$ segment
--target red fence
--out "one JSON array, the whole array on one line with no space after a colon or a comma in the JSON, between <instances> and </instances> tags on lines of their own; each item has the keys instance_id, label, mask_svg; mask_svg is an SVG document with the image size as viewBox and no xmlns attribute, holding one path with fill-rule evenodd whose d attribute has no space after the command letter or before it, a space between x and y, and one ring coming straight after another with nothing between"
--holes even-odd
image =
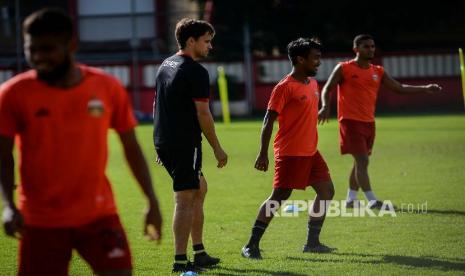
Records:
<instances>
[{"instance_id":1,"label":"red fence","mask_svg":"<svg viewBox=\"0 0 465 276\"><path fill-rule=\"evenodd\" d=\"M444 93L432 95L426 94L413 95L409 96L400 95L382 88L379 94L377 110L386 111L400 111L415 110L419 111L438 110L460 110L464 107L463 103L458 54L450 53L430 53L428 54L405 54L385 55L379 58L375 63L382 64L390 75L402 83L415 84L437 83L444 87ZM91 65L99 67L118 78L131 94L136 108L143 114L151 114L154 91L155 76L160 62L141 62L137 72L137 79L130 64L110 62L91 63ZM266 105L274 85L291 70L291 65L285 57L276 59L262 59L254 61L253 67L254 99L250 105L256 111L266 110ZM208 62L203 64L209 72L212 87L212 91L216 91L217 66L223 66L230 83L230 97L236 104L241 102L248 105L245 99L244 66L242 62ZM334 57L323 58L316 78L322 86L337 63L352 57ZM14 70L6 68L0 69L0 83L14 75ZM244 108L240 108L236 115L243 115ZM335 104L336 95L333 91L332 104ZM134 95L135 89L139 93Z\"/></svg>"}]
</instances>

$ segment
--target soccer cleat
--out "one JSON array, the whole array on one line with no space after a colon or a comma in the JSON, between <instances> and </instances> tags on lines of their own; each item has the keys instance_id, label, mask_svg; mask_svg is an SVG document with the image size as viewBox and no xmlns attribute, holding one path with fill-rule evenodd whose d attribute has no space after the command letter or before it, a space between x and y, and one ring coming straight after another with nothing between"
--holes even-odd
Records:
<instances>
[{"instance_id":1,"label":"soccer cleat","mask_svg":"<svg viewBox=\"0 0 465 276\"><path fill-rule=\"evenodd\" d=\"M370 201L368 205L369 208L372 209L382 209L383 205L383 202L379 200L375 200L377 201Z\"/></svg>"},{"instance_id":2,"label":"soccer cleat","mask_svg":"<svg viewBox=\"0 0 465 276\"><path fill-rule=\"evenodd\" d=\"M193 263L189 261L185 264L175 263L173 263L172 273L182 272L186 272L190 271L195 272L202 272L205 270L193 264Z\"/></svg>"},{"instance_id":3,"label":"soccer cleat","mask_svg":"<svg viewBox=\"0 0 465 276\"><path fill-rule=\"evenodd\" d=\"M389 202L391 201L387 201L385 205L385 202L383 201L378 200L374 201L370 201L368 205L368 208L372 209L385 210L396 210L396 207Z\"/></svg>"},{"instance_id":4,"label":"soccer cleat","mask_svg":"<svg viewBox=\"0 0 465 276\"><path fill-rule=\"evenodd\" d=\"M206 253L204 254L194 254L194 265L200 267L210 267L216 265L220 262L220 259L218 258L212 257Z\"/></svg>"},{"instance_id":5,"label":"soccer cleat","mask_svg":"<svg viewBox=\"0 0 465 276\"><path fill-rule=\"evenodd\" d=\"M242 248L241 255L246 258L251 259L255 259L259 260L262 259L261 252L260 254L260 249L256 246L251 246L247 245Z\"/></svg>"},{"instance_id":6,"label":"soccer cleat","mask_svg":"<svg viewBox=\"0 0 465 276\"><path fill-rule=\"evenodd\" d=\"M346 201L346 208L360 208L360 204L359 200L355 200L351 201Z\"/></svg>"},{"instance_id":7,"label":"soccer cleat","mask_svg":"<svg viewBox=\"0 0 465 276\"><path fill-rule=\"evenodd\" d=\"M325 245L321 243L320 243L317 245L312 247L309 245L308 244L304 245L303 250L304 253L330 253L338 249L334 248L332 248Z\"/></svg>"}]
</instances>

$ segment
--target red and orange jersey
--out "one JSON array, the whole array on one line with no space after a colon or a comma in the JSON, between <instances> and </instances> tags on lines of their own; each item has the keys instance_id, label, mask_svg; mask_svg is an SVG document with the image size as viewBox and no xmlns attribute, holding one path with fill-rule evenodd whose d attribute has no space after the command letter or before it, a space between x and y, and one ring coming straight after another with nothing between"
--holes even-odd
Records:
<instances>
[{"instance_id":1,"label":"red and orange jersey","mask_svg":"<svg viewBox=\"0 0 465 276\"><path fill-rule=\"evenodd\" d=\"M316 153L318 140L317 128L319 93L318 85L315 79L308 78L309 82L305 84L288 75L275 86L268 104L268 109L275 111L279 114L278 117L279 128L274 143L274 149L275 157L284 156L311 156Z\"/></svg>"},{"instance_id":2,"label":"red and orange jersey","mask_svg":"<svg viewBox=\"0 0 465 276\"><path fill-rule=\"evenodd\" d=\"M115 79L96 69L80 66L83 77L81 83L68 89L61 89L52 87L37 79L36 72L32 70L21 74L0 86L0 135L11 137L18 136L20 181L19 190L19 207L23 214L28 225L44 227L66 227L82 225L102 216L117 213L110 185L105 173L107 161L107 137L109 127L121 133L133 129L136 124L126 91Z\"/></svg>"},{"instance_id":3,"label":"red and orange jersey","mask_svg":"<svg viewBox=\"0 0 465 276\"><path fill-rule=\"evenodd\" d=\"M354 59L346 62L341 62L342 73L343 77L342 81L338 86L338 120L349 119L367 122L373 122L375 119L375 110L378 91L381 84L384 72L384 68L381 66L371 64L369 68L361 68Z\"/></svg>"}]
</instances>

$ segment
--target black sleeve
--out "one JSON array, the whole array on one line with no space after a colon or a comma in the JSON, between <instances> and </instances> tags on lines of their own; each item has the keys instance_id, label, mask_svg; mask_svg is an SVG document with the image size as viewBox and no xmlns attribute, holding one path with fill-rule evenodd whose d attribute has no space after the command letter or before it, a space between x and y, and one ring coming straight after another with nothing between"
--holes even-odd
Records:
<instances>
[{"instance_id":1,"label":"black sleeve","mask_svg":"<svg viewBox=\"0 0 465 276\"><path fill-rule=\"evenodd\" d=\"M193 99L199 99L204 100L209 98L210 96L210 88L209 75L207 70L199 64L198 65L191 69L191 74L189 74L190 78L190 81L192 85L191 90L191 94Z\"/></svg>"}]
</instances>

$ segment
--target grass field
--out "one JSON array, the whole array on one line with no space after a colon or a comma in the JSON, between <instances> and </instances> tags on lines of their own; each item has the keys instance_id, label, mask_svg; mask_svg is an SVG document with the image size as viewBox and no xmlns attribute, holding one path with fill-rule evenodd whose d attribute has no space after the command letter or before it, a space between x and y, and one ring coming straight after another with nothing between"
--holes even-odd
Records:
<instances>
[{"instance_id":1,"label":"grass field","mask_svg":"<svg viewBox=\"0 0 465 276\"><path fill-rule=\"evenodd\" d=\"M228 127L218 124L217 131L225 149L229 155L229 165L221 170L217 169L209 146L204 141L204 173L210 186L206 202L205 245L209 252L222 258L221 266L211 270L205 275L305 275L322 274L339 275L343 274L432 275L465 275L465 115L437 115L432 116L382 117L377 119L377 137L370 167L372 185L378 197L391 200L398 206L409 203L416 205L427 202L428 214L399 212L396 217L331 217L327 219L321 237L324 243L339 248L335 254L320 255L300 253L306 238L306 215L302 212L298 218L276 218L270 225L261 243L264 260L254 261L243 259L240 255L240 249L247 242L258 207L271 191L272 170L264 174L252 168L258 149L261 122L257 121L235 123ZM158 246L145 240L142 234L142 211L144 204L141 194L127 167L116 135L112 134L110 138L110 158L108 166L108 174L113 184L122 220L129 237L133 253L135 275L165 275L170 273L173 252L172 237L170 226L173 207L171 184L170 180L162 167L151 165L152 174L164 216L164 240ZM335 201L344 199L347 191L349 170L352 164L351 157L339 156L337 123L333 120L327 125L319 127L319 148L328 163L336 190ZM1 234L0 239L0 275L14 275L16 271L16 258L17 242ZM140 126L138 130L138 136L148 160L153 164L154 158L150 126ZM74 256L70 271L70 275L91 275L90 269L79 257ZM315 193L311 190L295 192L291 199L312 199Z\"/></svg>"}]
</instances>

